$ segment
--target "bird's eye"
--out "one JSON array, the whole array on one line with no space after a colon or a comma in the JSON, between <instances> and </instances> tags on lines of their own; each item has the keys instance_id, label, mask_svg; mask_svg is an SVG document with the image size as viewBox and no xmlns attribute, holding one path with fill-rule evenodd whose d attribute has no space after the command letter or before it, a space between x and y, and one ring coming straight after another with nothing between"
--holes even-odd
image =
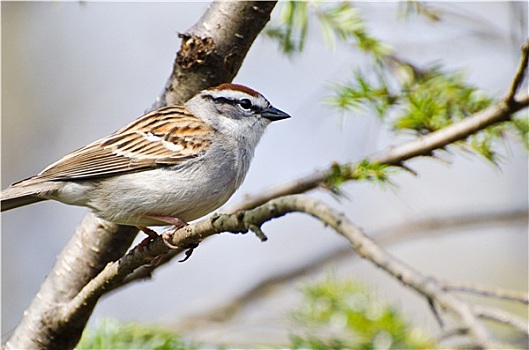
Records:
<instances>
[{"instance_id":1,"label":"bird's eye","mask_svg":"<svg viewBox=\"0 0 529 350\"><path fill-rule=\"evenodd\" d=\"M252 108L252 102L248 99L241 99L238 104L244 109L248 110Z\"/></svg>"}]
</instances>

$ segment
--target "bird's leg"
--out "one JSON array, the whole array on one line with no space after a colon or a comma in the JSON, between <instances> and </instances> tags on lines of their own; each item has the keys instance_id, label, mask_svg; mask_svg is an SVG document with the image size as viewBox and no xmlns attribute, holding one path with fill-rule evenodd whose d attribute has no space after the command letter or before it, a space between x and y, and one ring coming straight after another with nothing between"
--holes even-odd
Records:
<instances>
[{"instance_id":1,"label":"bird's leg","mask_svg":"<svg viewBox=\"0 0 529 350\"><path fill-rule=\"evenodd\" d=\"M160 263L163 257L163 255L154 256L154 257L150 255L146 255L144 252L144 248L152 241L159 236L155 231L147 227L139 227L137 228L149 236L147 237L140 242L137 246L138 250L140 254L143 258L152 258L151 262L145 266L148 268L156 266Z\"/></svg>"},{"instance_id":2,"label":"bird's leg","mask_svg":"<svg viewBox=\"0 0 529 350\"><path fill-rule=\"evenodd\" d=\"M176 231L188 225L188 223L181 219L168 216L146 215L145 217L163 222L173 225L174 227L172 231ZM178 247L174 245L169 242L168 236L165 232L162 236L163 241L166 246L171 249L178 249Z\"/></svg>"},{"instance_id":3,"label":"bird's leg","mask_svg":"<svg viewBox=\"0 0 529 350\"><path fill-rule=\"evenodd\" d=\"M146 215L143 217L170 224L174 226L174 232L188 225L188 223L181 219L168 216ZM149 236L140 242L138 246L141 254L146 245L159 236L155 231L147 227L138 227L138 229L142 231ZM167 236L162 235L163 240L166 245L171 249L175 249L176 247L170 244L167 240Z\"/></svg>"},{"instance_id":4,"label":"bird's leg","mask_svg":"<svg viewBox=\"0 0 529 350\"><path fill-rule=\"evenodd\" d=\"M162 239L165 245L171 249L178 249L181 248L169 242L170 238L169 234L170 231L175 232L189 224L183 220L174 217L149 215L147 217L164 222L174 225L174 227L172 230L162 233ZM185 251L185 255L184 259L178 262L183 262L189 259L193 252L196 247L198 247L198 242Z\"/></svg>"},{"instance_id":5,"label":"bird's leg","mask_svg":"<svg viewBox=\"0 0 529 350\"><path fill-rule=\"evenodd\" d=\"M149 215L145 215L146 218L152 219L169 224L175 226L170 231L174 232L188 225L188 223L181 219L173 217L167 216ZM149 237L145 238L138 246L141 254L143 255L143 248L151 241L159 236L156 232L146 227L140 227L139 229L146 233ZM179 249L179 247L174 245L169 242L170 238L168 234L169 231L165 231L161 236L164 243L168 248L173 249ZM188 249L185 253L185 258L179 262L186 261L191 255L193 251L198 245L198 243Z\"/></svg>"},{"instance_id":6,"label":"bird's leg","mask_svg":"<svg viewBox=\"0 0 529 350\"><path fill-rule=\"evenodd\" d=\"M188 225L188 223L181 219L173 217L167 216L150 215L146 215L143 217L155 220L172 225L175 227L175 231Z\"/></svg>"},{"instance_id":7,"label":"bird's leg","mask_svg":"<svg viewBox=\"0 0 529 350\"><path fill-rule=\"evenodd\" d=\"M142 250L152 241L159 236L155 231L147 227L139 227L137 228L146 234L147 234L147 237L142 240L138 245L141 249Z\"/></svg>"},{"instance_id":8,"label":"bird's leg","mask_svg":"<svg viewBox=\"0 0 529 350\"><path fill-rule=\"evenodd\" d=\"M144 250L145 248L148 244L159 236L155 231L147 227L139 227L137 228L146 234L147 234L147 237L142 240L137 246L139 252L142 257L146 258L150 258L153 256L148 256L144 254ZM154 257L155 260L158 257Z\"/></svg>"}]
</instances>

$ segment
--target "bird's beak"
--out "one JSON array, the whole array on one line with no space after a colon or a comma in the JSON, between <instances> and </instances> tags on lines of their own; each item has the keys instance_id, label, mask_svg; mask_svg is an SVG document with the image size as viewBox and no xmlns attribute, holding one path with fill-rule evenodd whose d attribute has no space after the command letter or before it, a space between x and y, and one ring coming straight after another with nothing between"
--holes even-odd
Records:
<instances>
[{"instance_id":1,"label":"bird's beak","mask_svg":"<svg viewBox=\"0 0 529 350\"><path fill-rule=\"evenodd\" d=\"M271 121L276 121L284 119L290 118L290 115L274 107L270 106L269 108L262 112L262 117L269 119Z\"/></svg>"}]
</instances>

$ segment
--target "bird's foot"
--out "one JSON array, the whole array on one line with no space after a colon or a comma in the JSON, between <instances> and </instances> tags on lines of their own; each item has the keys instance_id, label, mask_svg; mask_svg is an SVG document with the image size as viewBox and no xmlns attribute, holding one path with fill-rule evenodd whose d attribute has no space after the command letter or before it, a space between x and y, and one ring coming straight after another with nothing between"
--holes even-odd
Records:
<instances>
[{"instance_id":1,"label":"bird's foot","mask_svg":"<svg viewBox=\"0 0 529 350\"><path fill-rule=\"evenodd\" d=\"M144 232L148 236L140 242L137 246L139 252L141 256L147 259L152 259L152 260L148 267L157 266L162 259L163 255L154 256L146 254L144 251L145 247L152 241L160 236L153 230L147 227L139 227L140 230ZM146 215L145 217L169 224L173 225L172 232L175 232L184 227L188 225L188 223L181 219L168 216ZM167 231L161 235L163 243L170 249L179 249L179 247L170 243L170 237L168 233L170 231ZM187 260L191 256L193 249L197 246L193 246L185 252L186 256L183 261Z\"/></svg>"}]
</instances>

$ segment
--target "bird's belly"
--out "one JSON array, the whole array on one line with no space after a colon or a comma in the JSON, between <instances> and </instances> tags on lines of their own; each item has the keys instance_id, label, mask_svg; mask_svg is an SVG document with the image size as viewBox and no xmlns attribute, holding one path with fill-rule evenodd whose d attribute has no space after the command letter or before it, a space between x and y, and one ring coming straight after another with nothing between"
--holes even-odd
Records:
<instances>
[{"instance_id":1,"label":"bird's belly","mask_svg":"<svg viewBox=\"0 0 529 350\"><path fill-rule=\"evenodd\" d=\"M122 175L101 181L95 189L88 205L101 217L109 221L125 225L142 226L167 225L167 223L153 219L146 216L163 216L181 219L187 222L197 219L217 209L229 199L238 186L235 174L226 173L222 174L181 173L165 169L156 169L132 174Z\"/></svg>"}]
</instances>

